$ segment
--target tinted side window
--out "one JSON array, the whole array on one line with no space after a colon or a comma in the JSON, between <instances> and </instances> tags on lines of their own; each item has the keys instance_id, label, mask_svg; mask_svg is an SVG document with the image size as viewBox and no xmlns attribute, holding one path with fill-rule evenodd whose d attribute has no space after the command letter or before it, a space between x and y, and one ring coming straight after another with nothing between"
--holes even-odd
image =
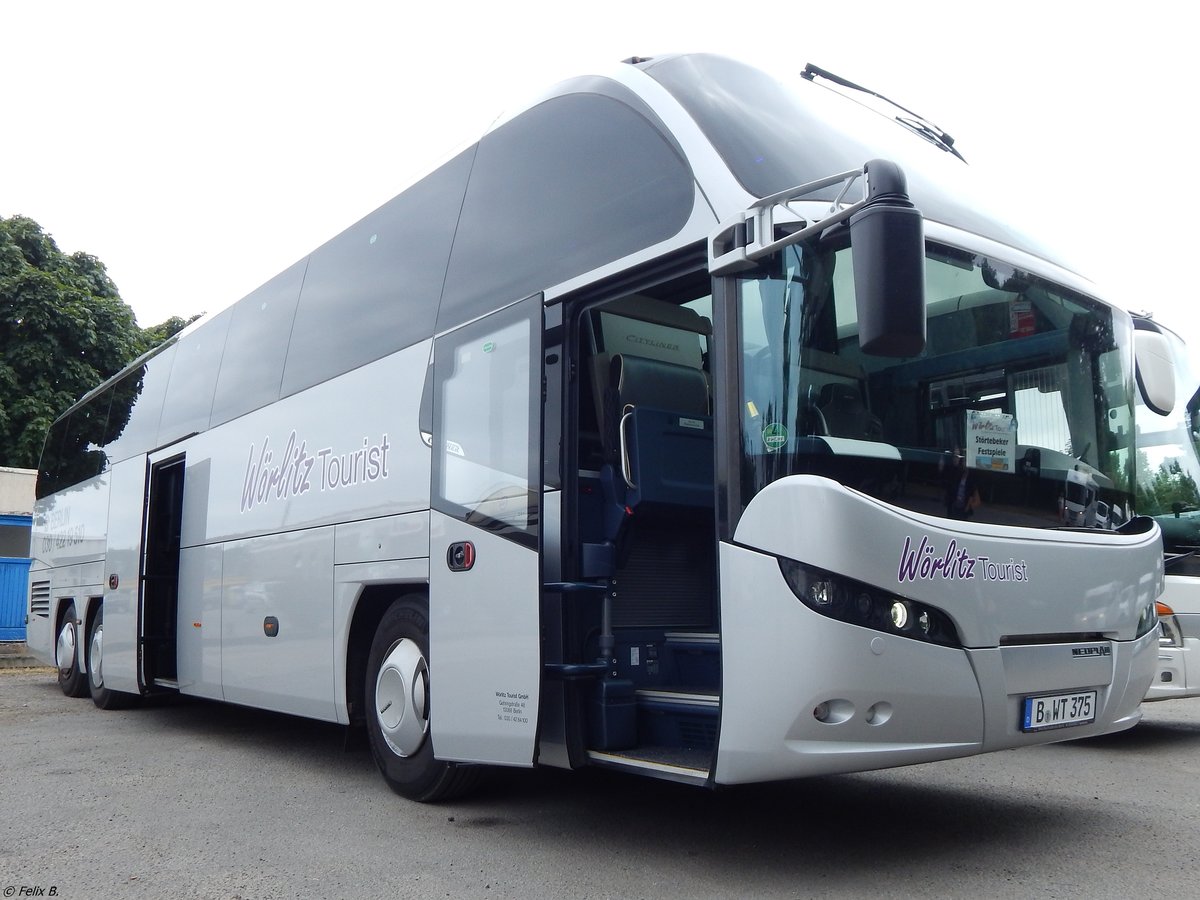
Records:
<instances>
[{"instance_id":1,"label":"tinted side window","mask_svg":"<svg viewBox=\"0 0 1200 900\"><path fill-rule=\"evenodd\" d=\"M284 372L282 393L284 397L431 336L451 245L474 149L464 152L314 252L308 264Z\"/></svg>"},{"instance_id":2,"label":"tinted side window","mask_svg":"<svg viewBox=\"0 0 1200 900\"><path fill-rule=\"evenodd\" d=\"M113 399L107 427L110 440L108 451L110 461L114 463L156 447L159 422L176 347L172 344L127 373L113 386Z\"/></svg>"},{"instance_id":3,"label":"tinted side window","mask_svg":"<svg viewBox=\"0 0 1200 900\"><path fill-rule=\"evenodd\" d=\"M234 307L217 380L211 418L212 426L230 420L278 399L288 345L307 260L301 260L238 302Z\"/></svg>"},{"instance_id":4,"label":"tinted side window","mask_svg":"<svg viewBox=\"0 0 1200 900\"><path fill-rule=\"evenodd\" d=\"M39 498L81 482L100 474L107 468L109 460L105 450L105 431L112 394L112 387L77 408L51 427L41 464L36 494Z\"/></svg>"},{"instance_id":5,"label":"tinted side window","mask_svg":"<svg viewBox=\"0 0 1200 900\"><path fill-rule=\"evenodd\" d=\"M205 430L209 425L216 380L232 310L226 310L176 343L175 358L169 380L156 445L161 446L187 435Z\"/></svg>"},{"instance_id":6,"label":"tinted side window","mask_svg":"<svg viewBox=\"0 0 1200 900\"><path fill-rule=\"evenodd\" d=\"M480 143L457 234L437 327L439 332L488 312L498 303L526 296L675 235L687 221L693 207L694 179L685 161L652 123L622 101L592 93L577 93L548 100L487 135Z\"/></svg>"},{"instance_id":7,"label":"tinted side window","mask_svg":"<svg viewBox=\"0 0 1200 900\"><path fill-rule=\"evenodd\" d=\"M62 450L70 416L57 420L51 425L43 449L39 465L39 473L36 486L36 498L40 499L59 489L58 482L62 464Z\"/></svg>"}]
</instances>

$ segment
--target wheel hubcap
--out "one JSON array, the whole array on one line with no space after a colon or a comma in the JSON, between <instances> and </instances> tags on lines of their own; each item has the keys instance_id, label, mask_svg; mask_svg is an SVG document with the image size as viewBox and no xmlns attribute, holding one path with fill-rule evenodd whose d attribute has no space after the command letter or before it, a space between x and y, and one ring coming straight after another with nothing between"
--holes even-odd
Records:
<instances>
[{"instance_id":1,"label":"wheel hubcap","mask_svg":"<svg viewBox=\"0 0 1200 900\"><path fill-rule=\"evenodd\" d=\"M63 670L70 670L74 665L76 657L75 650L75 626L73 621L68 617L59 633L56 646L56 660L59 668Z\"/></svg>"},{"instance_id":2,"label":"wheel hubcap","mask_svg":"<svg viewBox=\"0 0 1200 900\"><path fill-rule=\"evenodd\" d=\"M398 756L407 757L417 753L423 744L428 730L428 675L426 661L417 644L406 638L393 645L384 660L377 677L375 689L375 710L378 723L385 741Z\"/></svg>"},{"instance_id":3,"label":"wheel hubcap","mask_svg":"<svg viewBox=\"0 0 1200 900\"><path fill-rule=\"evenodd\" d=\"M103 659L102 654L103 632L102 625L97 625L93 633L90 645L89 658L89 671L93 686L99 689L104 686L102 670Z\"/></svg>"}]
</instances>

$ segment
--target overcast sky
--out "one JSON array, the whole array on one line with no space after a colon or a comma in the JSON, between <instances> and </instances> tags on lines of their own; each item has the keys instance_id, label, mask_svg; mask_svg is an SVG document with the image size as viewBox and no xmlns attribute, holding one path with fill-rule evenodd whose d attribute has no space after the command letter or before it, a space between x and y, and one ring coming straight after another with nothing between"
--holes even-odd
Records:
<instances>
[{"instance_id":1,"label":"overcast sky","mask_svg":"<svg viewBox=\"0 0 1200 900\"><path fill-rule=\"evenodd\" d=\"M577 6L569 2L311 3L0 0L0 56L5 90L0 133L0 215L30 215L68 252L83 250L100 258L142 325L225 307L374 208L482 132L494 117L565 76L606 67L628 56L699 50L731 55L787 75L812 62L887 95L948 130L974 169L1025 209L1038 234L1049 230L1128 308L1150 311L1200 346L1192 272L1200 211L1200 181L1193 172L1196 42L1186 4L1039 2L726 2L619 0Z\"/></svg>"}]
</instances>

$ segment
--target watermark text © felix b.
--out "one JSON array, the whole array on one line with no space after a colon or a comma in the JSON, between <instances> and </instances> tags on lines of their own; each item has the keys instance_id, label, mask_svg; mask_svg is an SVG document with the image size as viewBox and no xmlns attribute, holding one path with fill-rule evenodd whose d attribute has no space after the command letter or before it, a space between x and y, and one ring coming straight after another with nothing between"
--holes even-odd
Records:
<instances>
[{"instance_id":1,"label":"watermark text \u00a9 felix b.","mask_svg":"<svg viewBox=\"0 0 1200 900\"><path fill-rule=\"evenodd\" d=\"M54 885L45 886L39 885L6 885L2 892L4 898L39 897L54 897L59 896L58 886Z\"/></svg>"}]
</instances>

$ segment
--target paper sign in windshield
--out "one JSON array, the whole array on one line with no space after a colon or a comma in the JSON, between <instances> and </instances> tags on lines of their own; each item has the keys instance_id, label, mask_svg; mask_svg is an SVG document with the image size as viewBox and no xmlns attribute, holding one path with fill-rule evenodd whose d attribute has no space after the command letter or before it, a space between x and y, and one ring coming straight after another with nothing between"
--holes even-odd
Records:
<instances>
[{"instance_id":1,"label":"paper sign in windshield","mask_svg":"<svg viewBox=\"0 0 1200 900\"><path fill-rule=\"evenodd\" d=\"M966 465L978 469L1001 472L1015 472L1015 460L1017 445L1016 419L1012 415L988 411L966 410Z\"/></svg>"}]
</instances>

